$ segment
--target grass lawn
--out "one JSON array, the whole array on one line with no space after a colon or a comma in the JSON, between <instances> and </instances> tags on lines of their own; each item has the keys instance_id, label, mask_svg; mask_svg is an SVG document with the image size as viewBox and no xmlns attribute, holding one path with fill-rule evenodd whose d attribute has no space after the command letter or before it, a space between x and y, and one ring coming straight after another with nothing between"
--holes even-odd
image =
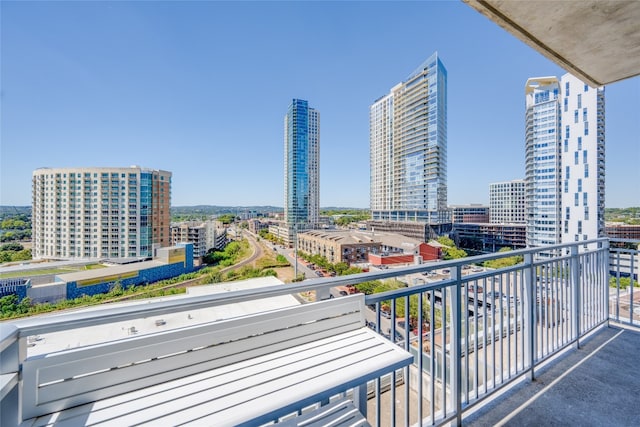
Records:
<instances>
[{"instance_id":1,"label":"grass lawn","mask_svg":"<svg viewBox=\"0 0 640 427\"><path fill-rule=\"evenodd\" d=\"M42 269L30 271L26 272L27 271L20 271L5 273L0 274L0 279L13 278L19 277L45 275L70 273L68 272L76 271L69 268L53 268L49 269Z\"/></svg>"},{"instance_id":2,"label":"grass lawn","mask_svg":"<svg viewBox=\"0 0 640 427\"><path fill-rule=\"evenodd\" d=\"M85 266L72 266L61 268L56 268L42 269L27 271L20 271L5 273L0 274L0 279L6 279L10 278L38 276L43 275L62 274L79 271L106 268L106 266L97 263L95 264L89 264Z\"/></svg>"}]
</instances>

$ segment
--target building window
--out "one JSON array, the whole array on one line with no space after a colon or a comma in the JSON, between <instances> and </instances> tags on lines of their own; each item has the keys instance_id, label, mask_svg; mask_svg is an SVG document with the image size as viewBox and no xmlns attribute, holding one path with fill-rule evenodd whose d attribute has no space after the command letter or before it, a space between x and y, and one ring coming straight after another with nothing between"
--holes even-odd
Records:
<instances>
[{"instance_id":1,"label":"building window","mask_svg":"<svg viewBox=\"0 0 640 427\"><path fill-rule=\"evenodd\" d=\"M568 99L566 98L564 98L564 112L567 112L568 110Z\"/></svg>"},{"instance_id":2,"label":"building window","mask_svg":"<svg viewBox=\"0 0 640 427\"><path fill-rule=\"evenodd\" d=\"M565 218L567 221L570 220L570 208L567 206L565 209Z\"/></svg>"},{"instance_id":3,"label":"building window","mask_svg":"<svg viewBox=\"0 0 640 427\"><path fill-rule=\"evenodd\" d=\"M565 96L569 96L570 94L570 86L569 82L566 82L565 87Z\"/></svg>"},{"instance_id":4,"label":"building window","mask_svg":"<svg viewBox=\"0 0 640 427\"><path fill-rule=\"evenodd\" d=\"M584 206L584 218L585 220L589 220L589 208L588 206Z\"/></svg>"},{"instance_id":5,"label":"building window","mask_svg":"<svg viewBox=\"0 0 640 427\"><path fill-rule=\"evenodd\" d=\"M578 123L579 114L577 109L576 111L575 109L574 114L574 123Z\"/></svg>"},{"instance_id":6,"label":"building window","mask_svg":"<svg viewBox=\"0 0 640 427\"><path fill-rule=\"evenodd\" d=\"M586 120L584 123L584 136L589 135L588 123Z\"/></svg>"},{"instance_id":7,"label":"building window","mask_svg":"<svg viewBox=\"0 0 640 427\"><path fill-rule=\"evenodd\" d=\"M565 129L565 138L569 138L570 136L570 127L567 125Z\"/></svg>"},{"instance_id":8,"label":"building window","mask_svg":"<svg viewBox=\"0 0 640 427\"><path fill-rule=\"evenodd\" d=\"M589 170L588 165L586 162L584 165L584 177L587 178L589 177Z\"/></svg>"},{"instance_id":9,"label":"building window","mask_svg":"<svg viewBox=\"0 0 640 427\"><path fill-rule=\"evenodd\" d=\"M576 192L574 195L574 204L575 206L579 206L579 193Z\"/></svg>"},{"instance_id":10,"label":"building window","mask_svg":"<svg viewBox=\"0 0 640 427\"><path fill-rule=\"evenodd\" d=\"M584 150L583 153L583 164L586 164L587 162L587 155L588 151L586 150Z\"/></svg>"},{"instance_id":11,"label":"building window","mask_svg":"<svg viewBox=\"0 0 640 427\"><path fill-rule=\"evenodd\" d=\"M584 86L584 92L587 92L589 87L586 83Z\"/></svg>"},{"instance_id":12,"label":"building window","mask_svg":"<svg viewBox=\"0 0 640 427\"><path fill-rule=\"evenodd\" d=\"M583 194L583 206L587 206L588 204L588 194L589 193L585 192Z\"/></svg>"},{"instance_id":13,"label":"building window","mask_svg":"<svg viewBox=\"0 0 640 427\"><path fill-rule=\"evenodd\" d=\"M579 220L578 223L578 233L582 233L582 221Z\"/></svg>"},{"instance_id":14,"label":"building window","mask_svg":"<svg viewBox=\"0 0 640 427\"><path fill-rule=\"evenodd\" d=\"M568 193L568 180L565 180L564 183L564 192L567 193Z\"/></svg>"},{"instance_id":15,"label":"building window","mask_svg":"<svg viewBox=\"0 0 640 427\"><path fill-rule=\"evenodd\" d=\"M578 145L577 149L580 150L582 150L582 137L578 137Z\"/></svg>"},{"instance_id":16,"label":"building window","mask_svg":"<svg viewBox=\"0 0 640 427\"><path fill-rule=\"evenodd\" d=\"M582 192L582 179L578 179L578 192Z\"/></svg>"},{"instance_id":17,"label":"building window","mask_svg":"<svg viewBox=\"0 0 640 427\"><path fill-rule=\"evenodd\" d=\"M586 122L587 120L587 108L585 108L587 107L583 108L583 121Z\"/></svg>"},{"instance_id":18,"label":"building window","mask_svg":"<svg viewBox=\"0 0 640 427\"><path fill-rule=\"evenodd\" d=\"M582 105L581 100L581 94L578 94L577 97L577 106L578 108L582 108L581 105Z\"/></svg>"},{"instance_id":19,"label":"building window","mask_svg":"<svg viewBox=\"0 0 640 427\"><path fill-rule=\"evenodd\" d=\"M579 152L577 151L575 152L574 153L574 163L575 165L579 164Z\"/></svg>"},{"instance_id":20,"label":"building window","mask_svg":"<svg viewBox=\"0 0 640 427\"><path fill-rule=\"evenodd\" d=\"M564 139L564 152L568 152L568 139Z\"/></svg>"}]
</instances>

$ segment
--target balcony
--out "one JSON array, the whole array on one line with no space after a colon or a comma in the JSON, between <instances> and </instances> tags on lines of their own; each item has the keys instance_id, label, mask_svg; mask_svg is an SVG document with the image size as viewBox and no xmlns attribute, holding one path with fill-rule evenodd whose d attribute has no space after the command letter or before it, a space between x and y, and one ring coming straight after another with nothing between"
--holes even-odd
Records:
<instances>
[{"instance_id":1,"label":"balcony","mask_svg":"<svg viewBox=\"0 0 640 427\"><path fill-rule=\"evenodd\" d=\"M521 255L525 261L513 266L495 270L462 268L467 265L505 257L504 253L333 278L308 280L297 284L154 302L148 304L39 317L1 323L0 347L2 383L2 425L15 425L17 420L8 418L21 403L22 395L35 391L19 390L17 378L24 360L34 356L50 335L65 336L69 340L53 352L75 346L75 330L83 327L114 328L121 322L168 317L182 311L184 318L195 309L208 309L310 291L357 284L365 281L421 275L437 269L440 273L430 280L403 289L366 296L366 320L371 328L414 355L414 364L388 377L369 383L366 415L371 425L413 425L422 420L423 425L463 424L476 425L494 425L503 422L534 425L566 423L574 419L576 424L632 425L640 380L631 373L635 367L633 356L640 348L640 290L624 290L620 279L630 272L637 274L638 249L609 248L608 238L579 243L508 252L508 256ZM616 246L640 242L610 240ZM545 258L538 255L552 253L555 257ZM616 287L608 283L612 277Z\"/></svg>"}]
</instances>

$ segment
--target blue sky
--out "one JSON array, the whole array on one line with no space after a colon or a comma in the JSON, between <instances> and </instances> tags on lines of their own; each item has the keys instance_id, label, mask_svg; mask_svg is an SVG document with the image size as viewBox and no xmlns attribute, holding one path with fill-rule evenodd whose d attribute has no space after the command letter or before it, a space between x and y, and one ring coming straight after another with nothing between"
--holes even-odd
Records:
<instances>
[{"instance_id":1,"label":"blue sky","mask_svg":"<svg viewBox=\"0 0 640 427\"><path fill-rule=\"evenodd\" d=\"M283 118L291 98L305 99L321 113L321 206L369 207L369 164L368 111L370 104L407 76L436 50L448 71L448 204L488 203L489 183L524 178L524 84L529 77L563 75L565 71L459 1L389 2L124 2L18 2L0 2L1 34L0 205L30 205L31 172L38 167L121 166L137 165L173 171L172 205L283 205ZM640 77L606 87L606 207L640 206Z\"/></svg>"}]
</instances>

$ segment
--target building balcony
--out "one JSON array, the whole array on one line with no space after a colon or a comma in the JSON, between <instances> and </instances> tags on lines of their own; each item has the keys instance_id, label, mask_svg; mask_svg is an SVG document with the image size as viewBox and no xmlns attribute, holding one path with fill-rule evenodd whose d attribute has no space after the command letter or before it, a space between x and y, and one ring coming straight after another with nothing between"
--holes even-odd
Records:
<instances>
[{"instance_id":1,"label":"building balcony","mask_svg":"<svg viewBox=\"0 0 640 427\"><path fill-rule=\"evenodd\" d=\"M368 383L366 405L359 407L372 425L495 425L501 423L516 425L572 424L577 425L633 425L637 420L637 391L640 387L640 378L634 374L634 356L640 349L640 289L624 289L625 275L637 282L639 253L637 248L640 241L599 239L584 242L521 250L359 274L250 289L53 315L0 323L0 371L2 382L1 425L19 425L17 409L23 407L24 397L38 394L23 384L25 362L42 359L59 351L68 354L73 365L74 348L100 345L134 346L127 351L138 351L135 340L124 332L161 336L170 325L170 316L224 328L225 320L190 316L196 310L227 310L237 304L250 302L261 311L266 298L305 293L328 294L329 288L398 277L414 286L365 297L364 315L368 326L414 356L412 365ZM104 342L80 343L80 328L89 328L97 340L100 328L119 331L123 321L140 325L142 321L157 322L148 330L123 328L123 337ZM518 264L496 270L466 266L517 255L524 259ZM59 347L44 351L42 347L57 340ZM130 370L143 372L145 364L125 367ZM174 325L186 332L194 325ZM405 280L413 275L421 277L421 281ZM57 388L65 390L64 381ZM346 398L355 396L347 390Z\"/></svg>"}]
</instances>

